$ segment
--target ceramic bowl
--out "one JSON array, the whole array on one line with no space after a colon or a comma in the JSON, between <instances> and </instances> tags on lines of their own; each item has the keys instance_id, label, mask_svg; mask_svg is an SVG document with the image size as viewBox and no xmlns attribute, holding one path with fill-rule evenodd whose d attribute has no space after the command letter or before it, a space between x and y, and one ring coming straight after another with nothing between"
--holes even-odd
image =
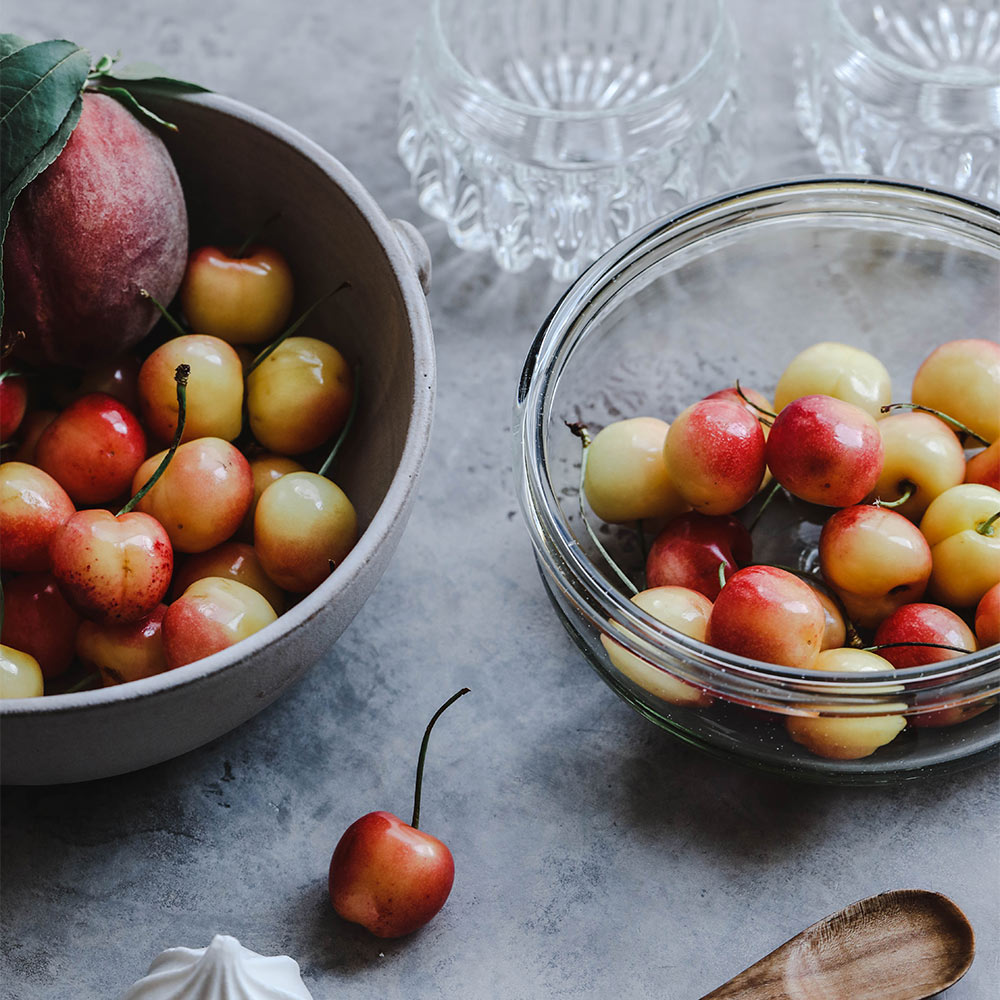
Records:
<instances>
[{"instance_id":1,"label":"ceramic bowl","mask_svg":"<svg viewBox=\"0 0 1000 1000\"><path fill-rule=\"evenodd\" d=\"M985 205L906 184L839 178L802 180L747 190L687 209L637 232L591 266L559 301L531 348L520 384L516 418L520 499L541 575L560 618L592 666L620 697L655 724L713 754L788 776L839 783L875 784L954 770L994 756L998 744L997 697L1000 692L1000 645L923 667L861 675L784 667L731 654L683 636L638 608L583 524L579 493L581 445L566 423L585 422L592 432L617 419L653 415L670 422L688 405L735 382L769 394L792 357L818 341L843 341L879 356L893 377L893 399L908 399L915 369L940 342L962 338L995 338L1000 299L1000 213ZM753 562L790 565L808 576L816 572L818 533L833 510L785 498L772 505L753 530ZM643 582L643 542L634 525L604 526L587 510L597 539L640 590ZM886 740L869 754L839 757L809 749L824 728L840 754L854 753L878 734ZM867 735L850 746L847 733L857 727ZM657 526L647 524L647 544Z\"/></svg>"},{"instance_id":2,"label":"ceramic bowl","mask_svg":"<svg viewBox=\"0 0 1000 1000\"><path fill-rule=\"evenodd\" d=\"M229 731L270 704L328 650L368 598L388 564L406 522L429 439L435 388L434 348L425 294L429 276L429 253L417 231L407 223L388 219L365 189L332 155L281 122L229 98L201 94L151 98L149 104L180 131L165 137L185 188L194 245L254 231L267 216L281 212L267 229L267 240L285 252L296 278L298 311L344 280L351 282L351 292L333 297L316 315L309 334L327 338L361 367L359 418L338 460L337 480L356 506L363 533L352 551L323 584L262 631L227 650L162 675L108 688L0 703L3 783L36 784L82 781L131 771L177 756Z\"/></svg>"}]
</instances>

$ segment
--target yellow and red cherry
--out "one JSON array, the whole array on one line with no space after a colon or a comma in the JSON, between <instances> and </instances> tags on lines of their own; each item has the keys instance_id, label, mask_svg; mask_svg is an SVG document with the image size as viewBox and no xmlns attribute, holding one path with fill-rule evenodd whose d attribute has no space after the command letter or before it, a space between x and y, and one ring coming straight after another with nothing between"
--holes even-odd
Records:
<instances>
[{"instance_id":1,"label":"yellow and red cherry","mask_svg":"<svg viewBox=\"0 0 1000 1000\"><path fill-rule=\"evenodd\" d=\"M419 829L421 786L428 741L432 728L442 713L469 689L464 687L439 708L426 728L418 757L412 818L409 825L387 811L370 812L354 822L341 837L332 855L328 878L328 890L333 909L345 920L360 924L379 938L396 938L411 933L429 922L441 909L449 896L454 880L454 859L448 847L439 839Z\"/></svg>"},{"instance_id":2,"label":"yellow and red cherry","mask_svg":"<svg viewBox=\"0 0 1000 1000\"><path fill-rule=\"evenodd\" d=\"M772 566L756 565L739 570L727 582L714 602L708 623L705 641L710 645L748 658L791 667L810 668L820 652L825 628L824 610L812 588L789 572Z\"/></svg>"},{"instance_id":3,"label":"yellow and red cherry","mask_svg":"<svg viewBox=\"0 0 1000 1000\"><path fill-rule=\"evenodd\" d=\"M20 428L19 441L16 448L12 453L0 452L0 461L8 460L5 456L9 454L9 460L26 463L34 465L36 461L36 449L37 443L42 434L48 426L58 415L58 411L46 409L30 410L25 416Z\"/></svg>"},{"instance_id":4,"label":"yellow and red cherry","mask_svg":"<svg viewBox=\"0 0 1000 1000\"><path fill-rule=\"evenodd\" d=\"M668 523L657 536L650 547L646 562L646 581L649 588L671 586L691 589L704 595L712 602L721 591L723 579L727 580L741 567L750 562L752 555L752 540L749 532L743 524L730 515L707 515L692 511L680 515Z\"/></svg>"},{"instance_id":5,"label":"yellow and red cherry","mask_svg":"<svg viewBox=\"0 0 1000 1000\"><path fill-rule=\"evenodd\" d=\"M217 437L229 441L235 439L242 429L244 388L242 363L235 350L221 338L205 335L186 335L171 339L152 352L143 364L139 373L138 388L143 419L152 436L162 443L171 441L175 433L178 413L174 372L179 364L187 364L191 371L187 393L187 413L182 442L204 437Z\"/></svg>"},{"instance_id":6,"label":"yellow and red cherry","mask_svg":"<svg viewBox=\"0 0 1000 1000\"><path fill-rule=\"evenodd\" d=\"M26 379L19 375L3 372L0 376L0 443L9 441L17 432L21 425L27 409L28 396Z\"/></svg>"},{"instance_id":7,"label":"yellow and red cherry","mask_svg":"<svg viewBox=\"0 0 1000 1000\"><path fill-rule=\"evenodd\" d=\"M970 457L966 464L964 483L979 483L1000 490L1000 438L986 448Z\"/></svg>"},{"instance_id":8,"label":"yellow and red cherry","mask_svg":"<svg viewBox=\"0 0 1000 1000\"><path fill-rule=\"evenodd\" d=\"M217 577L205 577L190 585L181 596L169 606L163 618L162 630L164 651L169 670L206 657L230 647L276 620L277 615L262 595L255 590L235 580Z\"/></svg>"},{"instance_id":9,"label":"yellow and red cherry","mask_svg":"<svg viewBox=\"0 0 1000 1000\"><path fill-rule=\"evenodd\" d=\"M51 679L64 673L73 663L77 631L82 619L66 601L51 573L29 573L13 577L4 584L4 612L1 639L4 644L30 655L38 662L44 678Z\"/></svg>"},{"instance_id":10,"label":"yellow and red cherry","mask_svg":"<svg viewBox=\"0 0 1000 1000\"><path fill-rule=\"evenodd\" d=\"M627 649L609 635L601 635L601 641L612 665L634 683L656 697L674 705L690 707L707 707L714 700L706 691L674 676ZM642 591L632 597L630 601L656 619L683 634L699 641L704 641L712 603L704 594L684 587L662 586ZM628 631L614 623L620 633L633 638Z\"/></svg>"},{"instance_id":11,"label":"yellow and red cherry","mask_svg":"<svg viewBox=\"0 0 1000 1000\"><path fill-rule=\"evenodd\" d=\"M253 498L241 528L241 534L252 540L253 534L253 521L258 501L264 490L282 476L292 472L307 471L302 465L293 459L271 453L263 453L250 459L250 466L253 483Z\"/></svg>"},{"instance_id":12,"label":"yellow and red cherry","mask_svg":"<svg viewBox=\"0 0 1000 1000\"><path fill-rule=\"evenodd\" d=\"M820 342L805 349L796 356L781 375L775 391L775 409L779 411L796 399L806 396L821 395L833 397L861 408L875 419L879 419L881 407L889 403L891 398L891 380L888 370L880 360L864 350L840 342Z\"/></svg>"},{"instance_id":13,"label":"yellow and red cherry","mask_svg":"<svg viewBox=\"0 0 1000 1000\"><path fill-rule=\"evenodd\" d=\"M9 699L39 697L44 694L44 679L38 662L29 654L5 645L0 645L0 699Z\"/></svg>"},{"instance_id":14,"label":"yellow and red cherry","mask_svg":"<svg viewBox=\"0 0 1000 1000\"><path fill-rule=\"evenodd\" d=\"M919 520L932 500L947 489L962 482L966 471L965 454L953 430L935 416L924 412L911 411L885 417L877 424L882 437L884 452L883 469L870 498L889 504L899 513L913 520ZM907 496L901 504L897 502Z\"/></svg>"},{"instance_id":15,"label":"yellow and red cherry","mask_svg":"<svg viewBox=\"0 0 1000 1000\"><path fill-rule=\"evenodd\" d=\"M843 647L847 640L847 625L839 605L831 596L817 587L810 587L822 606L824 613L824 632L821 644L821 650Z\"/></svg>"},{"instance_id":16,"label":"yellow and red cherry","mask_svg":"<svg viewBox=\"0 0 1000 1000\"><path fill-rule=\"evenodd\" d=\"M664 455L664 446L669 427L668 423L653 417L637 417L614 422L605 426L587 447L584 491L591 508L600 519L609 523L622 523L650 518L671 517L687 509L688 505L669 478Z\"/></svg>"},{"instance_id":17,"label":"yellow and red cherry","mask_svg":"<svg viewBox=\"0 0 1000 1000\"><path fill-rule=\"evenodd\" d=\"M252 545L231 540L206 551L189 556L175 571L171 587L171 596L176 600L192 584L206 577L220 577L234 580L252 588L262 595L279 616L285 608L285 594L265 573Z\"/></svg>"},{"instance_id":18,"label":"yellow and red cherry","mask_svg":"<svg viewBox=\"0 0 1000 1000\"><path fill-rule=\"evenodd\" d=\"M812 503L842 508L857 503L870 493L878 480L883 464L883 447L878 425L872 416L855 405L823 394L797 398L785 406L774 420L766 445L767 464L777 482L795 496Z\"/></svg>"},{"instance_id":19,"label":"yellow and red cherry","mask_svg":"<svg viewBox=\"0 0 1000 1000\"><path fill-rule=\"evenodd\" d=\"M1000 580L1000 491L981 484L960 484L942 493L931 503L920 522L920 528L930 547L934 563L927 592L933 599L947 606L958 608L974 607L988 590Z\"/></svg>"},{"instance_id":20,"label":"yellow and red cherry","mask_svg":"<svg viewBox=\"0 0 1000 1000\"><path fill-rule=\"evenodd\" d=\"M785 724L791 738L817 756L837 760L853 760L867 757L896 738L906 725L906 719L902 713L905 706L900 703L884 705L881 714L863 715L833 714L844 710L832 705L809 705L810 712L815 714L787 716ZM849 648L823 650L813 665L812 670L865 674L893 670L892 664L882 657L869 651ZM894 689L892 685L886 685L887 693Z\"/></svg>"},{"instance_id":21,"label":"yellow and red cherry","mask_svg":"<svg viewBox=\"0 0 1000 1000\"><path fill-rule=\"evenodd\" d=\"M292 336L282 341L247 374L247 410L251 429L256 440L267 450L284 455L298 455L317 448L343 427L348 419L355 390L352 373L341 353L321 339Z\"/></svg>"},{"instance_id":22,"label":"yellow and red cherry","mask_svg":"<svg viewBox=\"0 0 1000 1000\"><path fill-rule=\"evenodd\" d=\"M180 292L182 310L189 325L196 333L214 336L233 344L257 344L276 336L284 326L293 305L294 284L290 268L282 254L272 247L256 245L243 252L231 252L215 246L204 246L191 253Z\"/></svg>"},{"instance_id":23,"label":"yellow and red cherry","mask_svg":"<svg viewBox=\"0 0 1000 1000\"><path fill-rule=\"evenodd\" d=\"M697 511L710 515L729 514L744 506L759 489L765 472L764 453L765 438L758 420L740 403L723 398L701 400L685 409L671 424L665 441L664 452L668 473L678 492Z\"/></svg>"},{"instance_id":24,"label":"yellow and red cherry","mask_svg":"<svg viewBox=\"0 0 1000 1000\"><path fill-rule=\"evenodd\" d=\"M860 627L874 628L902 605L919 601L926 589L932 566L931 551L923 534L911 521L892 510L872 505L857 505L836 511L826 522L821 532L819 544L820 565L823 577L843 603L849 619Z\"/></svg>"},{"instance_id":25,"label":"yellow and red cherry","mask_svg":"<svg viewBox=\"0 0 1000 1000\"><path fill-rule=\"evenodd\" d=\"M93 393L82 397L65 409L47 426L36 444L35 457L37 465L58 481L77 505L95 505L109 502L127 493L135 473L146 457L146 437L138 419L126 405L105 393Z\"/></svg>"},{"instance_id":26,"label":"yellow and red cherry","mask_svg":"<svg viewBox=\"0 0 1000 1000\"><path fill-rule=\"evenodd\" d=\"M150 515L164 526L175 551L187 553L204 552L233 537L243 520L252 500L253 484L249 463L237 448L221 438L209 437L190 441L178 447L172 461L155 484L137 504L138 510ZM136 473L132 487L136 489L150 477L153 470L166 457L164 452L147 460Z\"/></svg>"},{"instance_id":27,"label":"yellow and red cherry","mask_svg":"<svg viewBox=\"0 0 1000 1000\"><path fill-rule=\"evenodd\" d=\"M168 668L162 641L162 621L168 607L161 603L136 621L117 624L104 624L88 621L82 623L77 634L76 651L80 660L85 666L99 671L103 686L107 687L153 676L165 672Z\"/></svg>"},{"instance_id":28,"label":"yellow and red cherry","mask_svg":"<svg viewBox=\"0 0 1000 1000\"><path fill-rule=\"evenodd\" d=\"M282 476L265 489L259 500L254 519L254 548L267 575L281 588L292 593L306 593L317 587L348 554L358 538L357 514L344 491L326 477L310 472L294 472Z\"/></svg>"},{"instance_id":29,"label":"yellow and red cherry","mask_svg":"<svg viewBox=\"0 0 1000 1000\"><path fill-rule=\"evenodd\" d=\"M15 572L46 571L51 565L49 549L53 536L75 513L76 508L64 489L50 475L33 465L12 461L0 464L0 536L3 540L2 562L4 570Z\"/></svg>"},{"instance_id":30,"label":"yellow and red cherry","mask_svg":"<svg viewBox=\"0 0 1000 1000\"><path fill-rule=\"evenodd\" d=\"M102 393L113 397L126 406L134 413L139 412L138 376L142 361L138 356L130 352L98 362L96 366L80 373L70 386L56 386L53 394L57 403L65 408L83 396L93 393Z\"/></svg>"},{"instance_id":31,"label":"yellow and red cherry","mask_svg":"<svg viewBox=\"0 0 1000 1000\"><path fill-rule=\"evenodd\" d=\"M986 339L962 339L941 344L922 364L914 377L911 398L913 403L946 413L989 443L1000 438L1000 344Z\"/></svg>"},{"instance_id":32,"label":"yellow and red cherry","mask_svg":"<svg viewBox=\"0 0 1000 1000\"><path fill-rule=\"evenodd\" d=\"M1000 583L994 585L983 595L976 608L974 620L974 628L979 647L983 648L1000 643Z\"/></svg>"}]
</instances>

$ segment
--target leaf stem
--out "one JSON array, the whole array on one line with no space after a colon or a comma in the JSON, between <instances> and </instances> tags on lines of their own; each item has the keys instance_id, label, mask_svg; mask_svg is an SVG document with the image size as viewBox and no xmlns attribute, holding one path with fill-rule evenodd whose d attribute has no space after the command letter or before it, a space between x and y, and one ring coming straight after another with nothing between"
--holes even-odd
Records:
<instances>
[{"instance_id":1,"label":"leaf stem","mask_svg":"<svg viewBox=\"0 0 1000 1000\"><path fill-rule=\"evenodd\" d=\"M131 512L134 508L156 483L161 476L172 459L181 441L186 420L186 389L191 367L186 364L179 364L175 371L176 390L178 406L178 421L173 441L168 451L148 480L123 508L119 510L116 517Z\"/></svg>"},{"instance_id":2,"label":"leaf stem","mask_svg":"<svg viewBox=\"0 0 1000 1000\"><path fill-rule=\"evenodd\" d=\"M429 738L434 725L445 710L461 697L470 692L469 687L463 687L438 708L432 717L425 730L418 756L414 793L414 798L412 818L410 825L415 829L419 828L419 817L424 765Z\"/></svg>"},{"instance_id":3,"label":"leaf stem","mask_svg":"<svg viewBox=\"0 0 1000 1000\"><path fill-rule=\"evenodd\" d=\"M354 368L353 389L352 398L347 419L330 452L318 471L318 475L325 476L349 433L354 423L359 403L360 389L360 378L361 366L359 362Z\"/></svg>"}]
</instances>

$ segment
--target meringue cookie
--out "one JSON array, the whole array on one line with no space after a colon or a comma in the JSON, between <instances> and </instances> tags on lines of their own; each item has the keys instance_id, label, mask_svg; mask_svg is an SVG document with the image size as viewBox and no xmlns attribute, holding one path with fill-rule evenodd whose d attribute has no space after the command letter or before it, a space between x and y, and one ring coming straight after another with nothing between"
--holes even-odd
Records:
<instances>
[{"instance_id":1,"label":"meringue cookie","mask_svg":"<svg viewBox=\"0 0 1000 1000\"><path fill-rule=\"evenodd\" d=\"M147 975L135 983L121 1000L313 1000L301 978L298 964L288 956L266 957L245 948L234 937L216 934L207 948L193 949L178 947L165 950L150 965Z\"/></svg>"}]
</instances>

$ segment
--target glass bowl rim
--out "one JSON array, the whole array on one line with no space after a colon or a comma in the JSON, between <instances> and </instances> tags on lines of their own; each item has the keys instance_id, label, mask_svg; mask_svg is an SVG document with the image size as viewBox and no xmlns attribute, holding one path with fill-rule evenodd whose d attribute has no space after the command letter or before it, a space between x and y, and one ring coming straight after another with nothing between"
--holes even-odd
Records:
<instances>
[{"instance_id":1,"label":"glass bowl rim","mask_svg":"<svg viewBox=\"0 0 1000 1000\"><path fill-rule=\"evenodd\" d=\"M712 5L715 19L711 36L703 52L683 76L658 96L644 98L624 106L599 109L575 110L542 108L484 89L476 77L470 72L453 51L443 27L440 8L443 0L431 0L431 11L427 24L433 35L433 43L441 56L443 65L468 89L480 95L486 94L489 105L529 119L557 122L577 122L604 121L642 113L693 88L714 58L724 33L734 32L725 0L706 0Z\"/></svg>"},{"instance_id":2,"label":"glass bowl rim","mask_svg":"<svg viewBox=\"0 0 1000 1000\"><path fill-rule=\"evenodd\" d=\"M869 59L915 84L929 84L957 91L983 92L1000 91L1000 80L988 75L988 71L984 70L982 80L971 77L958 79L946 70L935 70L921 68L878 46L869 35L859 30L852 22L843 8L843 0L826 0L827 8L835 26L843 33L844 37Z\"/></svg>"},{"instance_id":3,"label":"glass bowl rim","mask_svg":"<svg viewBox=\"0 0 1000 1000\"><path fill-rule=\"evenodd\" d=\"M820 190L844 198L864 192L889 198L893 203L977 226L989 232L993 249L1000 257L1000 209L956 193L895 179L855 175L802 176L749 186L712 197L650 222L603 254L567 288L544 320L528 351L517 390L513 428L519 505L541 570L568 593L577 605L597 609L590 616L603 633L648 661L652 650L695 667L724 691L727 677L747 680L780 690L800 684L816 694L812 701L887 702L887 679L903 685L907 694L919 689L925 692L981 677L996 687L1000 682L1000 645L924 666L863 674L790 668L721 651L669 628L635 605L607 580L580 548L564 519L545 466L545 420L554 363L567 361L566 346L576 339L573 328L602 292L611 289L607 303L630 282L614 287L623 273L663 244L676 243L664 256L697 243L703 236L686 230L730 214L744 220L750 209L783 197L798 205ZM784 207L777 215L792 219L803 213ZM858 215L845 204L835 211L845 216ZM796 701L811 700L801 689L796 691ZM908 221L928 219L909 214Z\"/></svg>"}]
</instances>

